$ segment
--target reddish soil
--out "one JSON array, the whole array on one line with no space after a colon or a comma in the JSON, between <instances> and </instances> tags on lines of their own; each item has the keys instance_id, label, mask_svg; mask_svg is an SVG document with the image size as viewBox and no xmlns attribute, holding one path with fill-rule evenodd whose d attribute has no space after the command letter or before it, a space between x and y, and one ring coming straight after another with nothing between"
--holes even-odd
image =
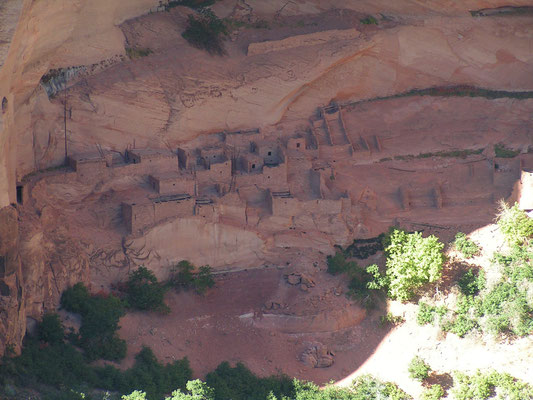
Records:
<instances>
[{"instance_id":1,"label":"reddish soil","mask_svg":"<svg viewBox=\"0 0 533 400\"><path fill-rule=\"evenodd\" d=\"M169 293L166 300L172 311L166 317L156 313L130 313L121 320L120 336L126 339L129 350L127 359L123 363L124 367L132 365L134 356L143 345L150 346L161 360L169 362L187 356L196 377L202 377L224 360L232 363L243 362L255 373L264 376L282 372L288 375L321 383L340 379L355 371L372 353L387 333L387 329L376 329L374 318L366 318L360 325L334 332L287 334L275 329L271 330L254 327L239 315L254 313L254 319L262 319L263 304L274 296L279 287L285 286L289 292L301 292L297 287L288 285L283 277L284 271L273 267L257 270L244 271L217 276L216 288L211 289L204 297L193 292ZM306 347L305 342L318 342L327 346L335 355L335 363L330 368L312 368L299 361L299 356ZM344 296L340 296L341 301L345 301Z\"/></svg>"}]
</instances>

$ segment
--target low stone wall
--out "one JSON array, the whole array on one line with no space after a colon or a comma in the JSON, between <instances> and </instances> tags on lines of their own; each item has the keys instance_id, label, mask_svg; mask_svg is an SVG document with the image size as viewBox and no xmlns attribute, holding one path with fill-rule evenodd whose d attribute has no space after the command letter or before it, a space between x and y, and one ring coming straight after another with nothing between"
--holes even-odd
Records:
<instances>
[{"instance_id":1,"label":"low stone wall","mask_svg":"<svg viewBox=\"0 0 533 400\"><path fill-rule=\"evenodd\" d=\"M296 47L320 45L331 41L348 40L354 39L358 37L360 33L355 29L349 29L345 30L333 30L311 33L312 34L297 35L280 40L251 43L248 47L247 55L249 56L267 53L275 51L279 51L291 49Z\"/></svg>"}]
</instances>

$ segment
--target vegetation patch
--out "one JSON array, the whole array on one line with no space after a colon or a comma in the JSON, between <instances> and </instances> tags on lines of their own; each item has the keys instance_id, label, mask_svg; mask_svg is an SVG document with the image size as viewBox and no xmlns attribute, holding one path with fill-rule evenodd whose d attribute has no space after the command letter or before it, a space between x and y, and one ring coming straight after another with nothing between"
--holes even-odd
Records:
<instances>
[{"instance_id":1,"label":"vegetation patch","mask_svg":"<svg viewBox=\"0 0 533 400\"><path fill-rule=\"evenodd\" d=\"M154 273L141 265L138 269L130 273L126 286L127 300L128 305L134 309L147 311L148 310L157 311L167 313L170 311L168 307L164 302L164 296L167 288L163 285L159 283Z\"/></svg>"},{"instance_id":2,"label":"vegetation patch","mask_svg":"<svg viewBox=\"0 0 533 400\"><path fill-rule=\"evenodd\" d=\"M112 295L106 296L91 296L86 287L81 283L79 283L64 291L61 298L61 307L70 312L80 314L82 318L82 324L78 333L71 332L69 336L72 343L84 350L86 358L91 361L99 359L112 360L119 360L125 357L126 351L126 344L124 340L120 339L116 333L118 326L119 318L125 314L125 307L123 302L118 298Z\"/></svg>"},{"instance_id":3,"label":"vegetation patch","mask_svg":"<svg viewBox=\"0 0 533 400\"><path fill-rule=\"evenodd\" d=\"M444 97L478 97L485 98L490 100L502 98L508 98L521 100L533 98L533 91L508 91L487 89L466 85L457 85L453 86L442 86L420 89L414 89L409 91L388 96L377 97L370 99L357 101L345 104L344 106L354 106L361 103L367 103L377 101L387 100L406 97L421 96Z\"/></svg>"},{"instance_id":4,"label":"vegetation patch","mask_svg":"<svg viewBox=\"0 0 533 400\"><path fill-rule=\"evenodd\" d=\"M431 367L419 356L415 356L410 362L408 368L409 375L411 378L422 382L428 378L431 371Z\"/></svg>"},{"instance_id":5,"label":"vegetation patch","mask_svg":"<svg viewBox=\"0 0 533 400\"><path fill-rule=\"evenodd\" d=\"M215 4L216 0L170 0L166 6L166 10L179 6L183 6L188 7L194 9L200 9L211 6L211 5Z\"/></svg>"},{"instance_id":6,"label":"vegetation patch","mask_svg":"<svg viewBox=\"0 0 533 400\"><path fill-rule=\"evenodd\" d=\"M518 7L510 6L503 6L503 7L483 9L477 10L471 10L470 13L473 17L503 16L518 16L533 15L533 6L516 6Z\"/></svg>"},{"instance_id":7,"label":"vegetation patch","mask_svg":"<svg viewBox=\"0 0 533 400\"><path fill-rule=\"evenodd\" d=\"M442 386L438 384L436 384L432 385L423 391L421 395L421 400L438 400L444 397L445 392Z\"/></svg>"},{"instance_id":8,"label":"vegetation patch","mask_svg":"<svg viewBox=\"0 0 533 400\"><path fill-rule=\"evenodd\" d=\"M365 25L378 25L378 21L375 17L370 15L370 16L365 17L365 18L360 20L361 23Z\"/></svg>"},{"instance_id":9,"label":"vegetation patch","mask_svg":"<svg viewBox=\"0 0 533 400\"><path fill-rule=\"evenodd\" d=\"M43 399L85 399L90 398L83 393L88 393L95 389L101 389L123 394L139 389L146 393L149 400L158 400L175 388L184 388L187 381L191 379L192 373L187 359L178 360L170 364L163 365L159 363L150 348L143 348L136 358L134 366L128 370L122 371L110 365L102 367L89 364L95 354L102 353L97 350L90 353L88 357L75 346L76 341L67 342L62 339L66 335L57 315L49 313L38 326L38 335L35 337L27 336L21 355L13 358L5 357L0 365L0 381L1 385L12 384L25 388L35 388L43 394Z\"/></svg>"},{"instance_id":10,"label":"vegetation patch","mask_svg":"<svg viewBox=\"0 0 533 400\"><path fill-rule=\"evenodd\" d=\"M459 372L454 373L454 385L451 391L455 400L482 400L491 398L512 399L529 399L533 398L533 387L515 378L508 374L494 371L483 372L478 370L475 374L469 375Z\"/></svg>"},{"instance_id":11,"label":"vegetation patch","mask_svg":"<svg viewBox=\"0 0 533 400\"><path fill-rule=\"evenodd\" d=\"M358 265L355 261L348 261L346 254L342 249L333 256L328 256L327 258L328 272L333 275L343 274L347 276L349 280L349 295L360 302L364 306L368 308L373 308L377 303L380 297L382 297L382 291L369 289L381 289L376 287L377 288L370 287L373 280L373 276L363 268Z\"/></svg>"},{"instance_id":12,"label":"vegetation patch","mask_svg":"<svg viewBox=\"0 0 533 400\"><path fill-rule=\"evenodd\" d=\"M171 272L170 285L177 289L188 289L193 288L198 294L204 294L208 289L213 287L215 283L212 273L212 268L208 265L202 266L197 269L193 264L186 260L182 260L177 265L172 268Z\"/></svg>"},{"instance_id":13,"label":"vegetation patch","mask_svg":"<svg viewBox=\"0 0 533 400\"><path fill-rule=\"evenodd\" d=\"M498 225L505 237L507 242L511 245L521 245L529 241L533 236L533 219L528 217L528 215L520 209L516 203L511 207L505 202L500 202L500 209L497 218Z\"/></svg>"},{"instance_id":14,"label":"vegetation patch","mask_svg":"<svg viewBox=\"0 0 533 400\"><path fill-rule=\"evenodd\" d=\"M458 150L444 151L425 153L421 153L417 155L402 155L394 156L394 160L404 160L402 161L408 160L429 158L433 157L452 158L465 158L471 155L476 155L480 154L484 151L484 147L480 149L468 149Z\"/></svg>"},{"instance_id":15,"label":"vegetation patch","mask_svg":"<svg viewBox=\"0 0 533 400\"><path fill-rule=\"evenodd\" d=\"M458 232L455 237L454 248L461 253L464 257L468 259L473 257L478 254L480 250L478 245L467 237L464 233Z\"/></svg>"},{"instance_id":16,"label":"vegetation patch","mask_svg":"<svg viewBox=\"0 0 533 400\"><path fill-rule=\"evenodd\" d=\"M498 271L500 278L487 286L484 270L469 269L458 279L457 286L460 292L453 310L441 310L437 307L420 302L417 320L420 324L435 323L435 313L440 315L439 323L442 330L454 333L461 337L472 331L478 331L490 333L497 335L518 336L525 336L533 333L533 300L530 295L533 284L533 247L530 242L533 234L533 221L516 205L511 207L503 203L497 218L497 222L510 247L509 251L505 253L495 253L492 261L494 269Z\"/></svg>"},{"instance_id":17,"label":"vegetation patch","mask_svg":"<svg viewBox=\"0 0 533 400\"><path fill-rule=\"evenodd\" d=\"M208 8L201 8L197 15L189 15L186 29L182 34L183 38L194 47L209 52L210 54L222 56L226 54L224 43L225 38L228 36L229 32L227 25L215 15L213 11Z\"/></svg>"},{"instance_id":18,"label":"vegetation patch","mask_svg":"<svg viewBox=\"0 0 533 400\"><path fill-rule=\"evenodd\" d=\"M139 48L127 47L125 48L126 54L130 59L137 59L148 56L149 55L153 53L153 51L149 48Z\"/></svg>"},{"instance_id":19,"label":"vegetation patch","mask_svg":"<svg viewBox=\"0 0 533 400\"><path fill-rule=\"evenodd\" d=\"M271 376L264 378L260 378L256 376L246 367L239 362L235 367L231 367L229 363L223 362L212 372L206 376L206 384L214 389L215 397L217 399L248 400L262 400L267 398L271 392L275 396L292 396L293 392L293 381L288 377L284 375Z\"/></svg>"},{"instance_id":20,"label":"vegetation patch","mask_svg":"<svg viewBox=\"0 0 533 400\"><path fill-rule=\"evenodd\" d=\"M520 151L507 148L504 144L495 144L494 147L495 156L499 158L513 158L517 156L520 152Z\"/></svg>"},{"instance_id":21,"label":"vegetation patch","mask_svg":"<svg viewBox=\"0 0 533 400\"><path fill-rule=\"evenodd\" d=\"M369 288L373 289L386 288L391 298L403 301L407 301L413 298L416 290L428 283L433 283L440 279L442 269L445 259L443 252L444 245L434 235L424 238L420 232L409 233L399 229L392 229L385 238L386 270L385 274L381 274L377 265L368 266L367 272L373 276L373 281L369 283Z\"/></svg>"}]
</instances>

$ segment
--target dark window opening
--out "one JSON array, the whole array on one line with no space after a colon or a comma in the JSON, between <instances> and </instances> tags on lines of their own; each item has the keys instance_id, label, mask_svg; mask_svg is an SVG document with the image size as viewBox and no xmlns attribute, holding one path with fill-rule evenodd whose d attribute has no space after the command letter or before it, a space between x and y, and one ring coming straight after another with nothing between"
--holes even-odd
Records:
<instances>
[{"instance_id":1,"label":"dark window opening","mask_svg":"<svg viewBox=\"0 0 533 400\"><path fill-rule=\"evenodd\" d=\"M272 153L270 150L268 153L268 156L271 156L272 154Z\"/></svg>"},{"instance_id":2,"label":"dark window opening","mask_svg":"<svg viewBox=\"0 0 533 400\"><path fill-rule=\"evenodd\" d=\"M252 164L252 169L255 169L256 165L254 164Z\"/></svg>"},{"instance_id":3,"label":"dark window opening","mask_svg":"<svg viewBox=\"0 0 533 400\"><path fill-rule=\"evenodd\" d=\"M495 169L499 169L499 164L495 163L497 164L494 165Z\"/></svg>"},{"instance_id":4,"label":"dark window opening","mask_svg":"<svg viewBox=\"0 0 533 400\"><path fill-rule=\"evenodd\" d=\"M23 186L17 185L16 189L17 203L22 205L23 203Z\"/></svg>"},{"instance_id":5,"label":"dark window opening","mask_svg":"<svg viewBox=\"0 0 533 400\"><path fill-rule=\"evenodd\" d=\"M8 102L7 98L5 96L2 100L1 109L2 107L2 113L3 113L7 112Z\"/></svg>"},{"instance_id":6,"label":"dark window opening","mask_svg":"<svg viewBox=\"0 0 533 400\"><path fill-rule=\"evenodd\" d=\"M10 289L8 285L5 282L1 281L0 282L0 295L5 296L9 296L10 294Z\"/></svg>"},{"instance_id":7,"label":"dark window opening","mask_svg":"<svg viewBox=\"0 0 533 400\"><path fill-rule=\"evenodd\" d=\"M0 256L0 278L2 278L5 276L6 264L6 256Z\"/></svg>"},{"instance_id":8,"label":"dark window opening","mask_svg":"<svg viewBox=\"0 0 533 400\"><path fill-rule=\"evenodd\" d=\"M298 148L300 148L301 143L297 143L296 146Z\"/></svg>"}]
</instances>

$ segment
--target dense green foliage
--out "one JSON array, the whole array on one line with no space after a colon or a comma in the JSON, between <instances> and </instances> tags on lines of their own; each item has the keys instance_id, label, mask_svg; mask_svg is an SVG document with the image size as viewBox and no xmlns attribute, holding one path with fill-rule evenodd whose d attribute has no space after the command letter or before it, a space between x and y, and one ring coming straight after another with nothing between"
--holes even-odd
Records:
<instances>
[{"instance_id":1,"label":"dense green foliage","mask_svg":"<svg viewBox=\"0 0 533 400\"><path fill-rule=\"evenodd\" d=\"M126 349L126 343L117 336L118 319L123 313L123 306L119 299L113 296L105 297L91 296L81 283L65 291L62 297L62 306L68 310L82 315L82 324L79 335L72 333L69 336L71 343L64 341L65 332L57 314L46 314L37 329L37 335L27 337L21 355L13 358L5 358L0 366L0 383L12 382L21 387L30 387L43 384L49 386L50 398L57 399L63 398L67 399L84 398L77 395L79 388L100 388L125 394L137 388L146 391L148 400L159 400L166 394L177 388L184 388L187 381L191 379L192 373L187 358L164 365L159 363L150 348L143 348L136 358L134 366L126 371L122 371L112 366L97 367L90 364L92 360L114 356L117 352L108 346L119 346L122 358ZM76 346L85 351L81 353Z\"/></svg>"},{"instance_id":2,"label":"dense green foliage","mask_svg":"<svg viewBox=\"0 0 533 400\"><path fill-rule=\"evenodd\" d=\"M470 267L466 272L462 274L457 283L460 290L462 294L468 296L472 296L476 295L485 288L486 281L485 280L485 274L483 270L478 270L476 271Z\"/></svg>"},{"instance_id":3,"label":"dense green foliage","mask_svg":"<svg viewBox=\"0 0 533 400\"><path fill-rule=\"evenodd\" d=\"M497 222L508 243L511 245L520 245L529 241L533 236L533 219L528 217L526 213L520 209L516 203L510 208L505 202L501 202L499 213L497 217Z\"/></svg>"},{"instance_id":4,"label":"dense green foliage","mask_svg":"<svg viewBox=\"0 0 533 400\"><path fill-rule=\"evenodd\" d=\"M482 400L494 397L493 394L496 393L501 398L515 400L528 400L533 398L533 387L521 381L514 378L508 374L494 371L483 372L479 371L472 375L468 375L458 372L454 373L454 385L451 392L456 400Z\"/></svg>"},{"instance_id":5,"label":"dense green foliage","mask_svg":"<svg viewBox=\"0 0 533 400\"><path fill-rule=\"evenodd\" d=\"M405 301L410 300L414 295L416 290L425 284L437 281L440 277L445 258L442 251L444 246L434 235L424 238L420 232L410 233L393 228L385 240L386 266L386 273L383 277L375 265L368 267L366 271L374 275L374 280L369 287L374 288L387 287L389 296L394 299Z\"/></svg>"},{"instance_id":6,"label":"dense green foliage","mask_svg":"<svg viewBox=\"0 0 533 400\"><path fill-rule=\"evenodd\" d=\"M171 271L170 285L178 289L181 288L187 289L192 288L199 294L205 294L208 288L212 288L215 284L210 265L201 266L195 273L196 267L188 261L184 260L178 263Z\"/></svg>"},{"instance_id":7,"label":"dense green foliage","mask_svg":"<svg viewBox=\"0 0 533 400\"><path fill-rule=\"evenodd\" d=\"M503 204L497 221L510 246L510 250L506 254L495 253L493 259L493 268L499 270L500 278L487 286L483 270L468 269L458 280L457 284L461 294L457 299L456 304L453 310L440 309L441 318L439 320L442 329L456 334L462 337L474 330L496 334L505 334L519 336L530 335L533 331L533 300L530 294L530 288L533 283L533 248L530 242L533 226L532 220L516 206L510 207ZM420 324L433 323L438 307L430 306L421 302L417 319Z\"/></svg>"},{"instance_id":8,"label":"dense green foliage","mask_svg":"<svg viewBox=\"0 0 533 400\"><path fill-rule=\"evenodd\" d=\"M216 400L265 400L271 391L275 396L291 396L293 393L293 383L291 379L286 376L273 376L265 378L260 378L256 376L247 368L239 362L235 367L231 367L228 362L223 362L212 372L206 376L206 382L208 386L214 389Z\"/></svg>"},{"instance_id":9,"label":"dense green foliage","mask_svg":"<svg viewBox=\"0 0 533 400\"><path fill-rule=\"evenodd\" d=\"M361 23L365 25L371 25L373 24L378 25L378 22L376 18L370 15L371 16L369 16L365 18L360 20Z\"/></svg>"},{"instance_id":10,"label":"dense green foliage","mask_svg":"<svg viewBox=\"0 0 533 400\"><path fill-rule=\"evenodd\" d=\"M213 389L209 387L206 383L199 380L196 380L187 382L187 390L185 393L179 390L174 391L171 396L166 398L165 400L215 400L215 393Z\"/></svg>"},{"instance_id":11,"label":"dense green foliage","mask_svg":"<svg viewBox=\"0 0 533 400\"><path fill-rule=\"evenodd\" d=\"M201 8L197 15L189 15L186 29L181 36L194 47L208 51L210 54L221 55L227 54L224 45L224 39L229 33L228 28L224 22L220 19L208 8Z\"/></svg>"},{"instance_id":12,"label":"dense green foliage","mask_svg":"<svg viewBox=\"0 0 533 400\"><path fill-rule=\"evenodd\" d=\"M421 301L418 303L419 307L417 315L417 323L420 325L430 324L434 322L435 318L435 314L439 316L439 322L442 317L448 313L447 307L443 306L436 306L430 305Z\"/></svg>"},{"instance_id":13,"label":"dense green foliage","mask_svg":"<svg viewBox=\"0 0 533 400\"><path fill-rule=\"evenodd\" d=\"M85 356L90 360L102 359L111 360L120 360L125 356L126 350L126 343L118 337L116 333L120 317L124 315L125 311L122 301L118 298L112 295L107 297L97 296L91 296L86 288L83 284L78 283L64 292L61 298L61 306L68 311L82 315L82 324L79 331L79 335L72 334L71 338L74 344L82 348L85 352Z\"/></svg>"},{"instance_id":14,"label":"dense green foliage","mask_svg":"<svg viewBox=\"0 0 533 400\"><path fill-rule=\"evenodd\" d=\"M61 321L58 315L54 313L46 313L43 317L41 323L39 324L37 332L39 340L47 343L52 344L62 343L64 339L64 329L62 325Z\"/></svg>"},{"instance_id":15,"label":"dense green foliage","mask_svg":"<svg viewBox=\"0 0 533 400\"><path fill-rule=\"evenodd\" d=\"M478 254L480 249L476 243L469 239L467 237L464 233L458 232L455 237L454 245L455 249L459 251L466 259L471 258Z\"/></svg>"},{"instance_id":16,"label":"dense green foliage","mask_svg":"<svg viewBox=\"0 0 533 400\"><path fill-rule=\"evenodd\" d=\"M154 273L141 265L138 269L130 273L126 288L128 305L133 308L140 310L152 310L162 312L169 312L168 306L164 302L164 296L166 291L166 287L159 283Z\"/></svg>"},{"instance_id":17,"label":"dense green foliage","mask_svg":"<svg viewBox=\"0 0 533 400\"><path fill-rule=\"evenodd\" d=\"M437 384L434 384L422 392L420 399L423 400L437 400L441 399L444 395L445 394L443 389L441 385Z\"/></svg>"},{"instance_id":18,"label":"dense green foliage","mask_svg":"<svg viewBox=\"0 0 533 400\"><path fill-rule=\"evenodd\" d=\"M170 0L167 5L166 8L168 9L173 8L179 6L183 6L188 7L194 9L201 9L205 7L208 7L212 5L217 1L215 0Z\"/></svg>"},{"instance_id":19,"label":"dense green foliage","mask_svg":"<svg viewBox=\"0 0 533 400\"><path fill-rule=\"evenodd\" d=\"M349 274L355 271L359 268L356 262L352 261L347 261L344 252L340 251L337 251L334 256L327 256L327 270L329 274L336 275L345 273Z\"/></svg>"},{"instance_id":20,"label":"dense green foliage","mask_svg":"<svg viewBox=\"0 0 533 400\"><path fill-rule=\"evenodd\" d=\"M127 47L125 48L126 54L130 59L136 59L140 58L145 57L153 53L153 51L149 48L141 48Z\"/></svg>"},{"instance_id":21,"label":"dense green foliage","mask_svg":"<svg viewBox=\"0 0 533 400\"><path fill-rule=\"evenodd\" d=\"M423 381L428 378L431 371L431 367L419 356L415 356L410 362L408 366L408 371L411 378L419 381Z\"/></svg>"},{"instance_id":22,"label":"dense green foliage","mask_svg":"<svg viewBox=\"0 0 533 400\"><path fill-rule=\"evenodd\" d=\"M506 148L504 144L495 144L494 147L495 156L501 158L512 158L516 156L521 152L519 151Z\"/></svg>"}]
</instances>

